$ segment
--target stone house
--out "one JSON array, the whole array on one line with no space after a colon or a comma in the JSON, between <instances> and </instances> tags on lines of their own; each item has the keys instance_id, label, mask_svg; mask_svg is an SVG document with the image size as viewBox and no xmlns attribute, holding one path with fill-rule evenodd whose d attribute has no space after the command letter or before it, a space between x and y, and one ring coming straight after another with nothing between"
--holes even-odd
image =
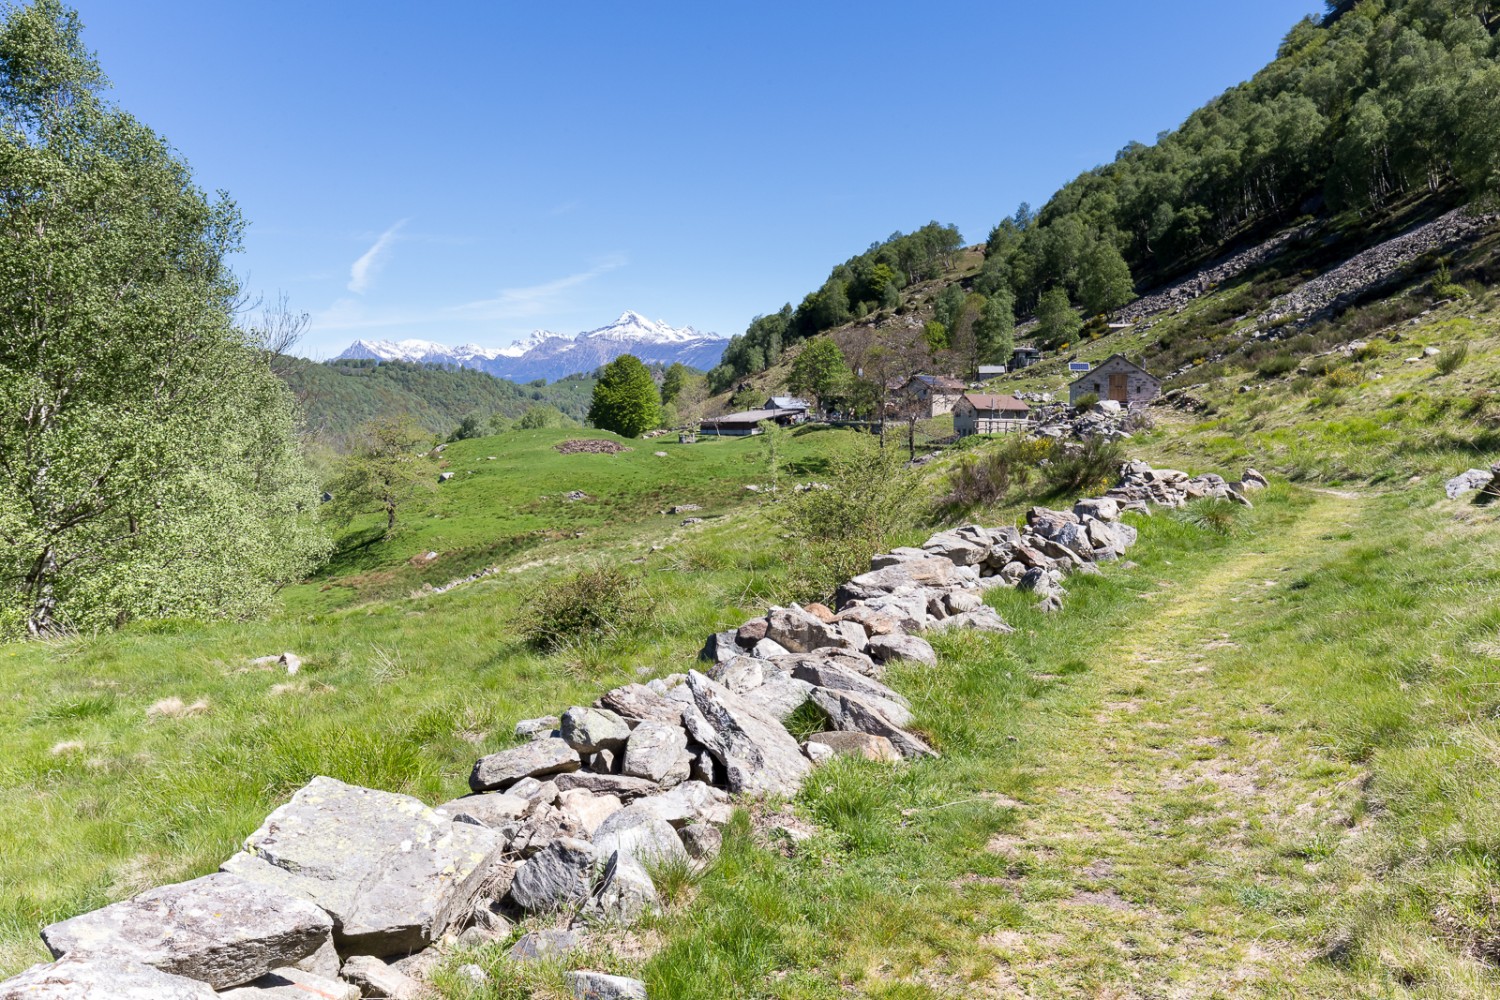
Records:
<instances>
[{"instance_id":1,"label":"stone house","mask_svg":"<svg viewBox=\"0 0 1500 1000\"><path fill-rule=\"evenodd\" d=\"M1093 394L1100 400L1112 400L1126 406L1156 399L1161 393L1161 380L1119 354L1115 354L1069 385L1069 402L1075 405L1080 398Z\"/></svg>"},{"instance_id":2,"label":"stone house","mask_svg":"<svg viewBox=\"0 0 1500 1000\"><path fill-rule=\"evenodd\" d=\"M964 392L965 386L962 381L948 376L924 375L915 375L902 386L900 393L920 417L929 418L953 412L954 408Z\"/></svg>"},{"instance_id":3,"label":"stone house","mask_svg":"<svg viewBox=\"0 0 1500 1000\"><path fill-rule=\"evenodd\" d=\"M1029 406L1011 395L968 393L960 398L953 411L955 432L959 435L1006 433L1024 430L1029 426Z\"/></svg>"}]
</instances>

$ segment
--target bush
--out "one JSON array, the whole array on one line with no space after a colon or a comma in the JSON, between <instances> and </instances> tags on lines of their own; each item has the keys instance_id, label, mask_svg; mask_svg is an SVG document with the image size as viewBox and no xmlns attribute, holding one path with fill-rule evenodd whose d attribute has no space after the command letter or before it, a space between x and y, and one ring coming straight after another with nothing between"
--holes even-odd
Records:
<instances>
[{"instance_id":1,"label":"bush","mask_svg":"<svg viewBox=\"0 0 1500 1000\"><path fill-rule=\"evenodd\" d=\"M1446 376L1452 374L1462 366L1467 359L1468 353L1468 344L1459 343L1451 346L1443 350L1436 358L1435 367L1439 374Z\"/></svg>"},{"instance_id":2,"label":"bush","mask_svg":"<svg viewBox=\"0 0 1500 1000\"><path fill-rule=\"evenodd\" d=\"M1174 519L1203 531L1226 537L1236 537L1244 533L1245 527L1243 520L1247 508L1231 500L1214 497L1210 497L1193 501L1172 513Z\"/></svg>"},{"instance_id":3,"label":"bush","mask_svg":"<svg viewBox=\"0 0 1500 1000\"><path fill-rule=\"evenodd\" d=\"M654 620L655 604L637 577L617 567L602 565L582 570L565 578L543 585L530 595L517 630L527 642L538 649L553 651L584 641L598 641L641 628Z\"/></svg>"},{"instance_id":4,"label":"bush","mask_svg":"<svg viewBox=\"0 0 1500 1000\"><path fill-rule=\"evenodd\" d=\"M1278 352L1258 361L1255 369L1258 375L1265 378L1271 378L1284 375L1295 370L1298 365L1298 359L1288 352Z\"/></svg>"},{"instance_id":5,"label":"bush","mask_svg":"<svg viewBox=\"0 0 1500 1000\"><path fill-rule=\"evenodd\" d=\"M1101 437L1089 437L1081 445L1052 441L1052 455L1043 469L1043 478L1051 495L1074 497L1098 492L1114 484L1125 461L1124 447L1117 441L1108 441Z\"/></svg>"},{"instance_id":6,"label":"bush","mask_svg":"<svg viewBox=\"0 0 1500 1000\"><path fill-rule=\"evenodd\" d=\"M1024 488L1036 475L1040 463L1050 452L1050 444L1046 440L1022 437L1018 435L978 454L966 455L950 475L949 492L938 501L945 508L956 513L999 505L1014 490Z\"/></svg>"},{"instance_id":7,"label":"bush","mask_svg":"<svg viewBox=\"0 0 1500 1000\"><path fill-rule=\"evenodd\" d=\"M1345 366L1333 369L1327 373L1326 381L1329 386L1336 389L1352 387L1358 385L1361 381L1360 373L1354 368Z\"/></svg>"},{"instance_id":8,"label":"bush","mask_svg":"<svg viewBox=\"0 0 1500 1000\"><path fill-rule=\"evenodd\" d=\"M1092 393L1088 393L1079 397L1073 405L1075 410L1081 412L1088 410L1099 402L1099 395Z\"/></svg>"},{"instance_id":9,"label":"bush","mask_svg":"<svg viewBox=\"0 0 1500 1000\"><path fill-rule=\"evenodd\" d=\"M832 460L825 480L829 489L815 489L789 497L777 505L772 516L784 529L790 550L800 554L794 562L793 597L826 600L840 584L868 569L871 555L888 549L895 539L915 528L924 514L925 503L916 472L906 466L894 444L880 450L872 443L864 443Z\"/></svg>"}]
</instances>

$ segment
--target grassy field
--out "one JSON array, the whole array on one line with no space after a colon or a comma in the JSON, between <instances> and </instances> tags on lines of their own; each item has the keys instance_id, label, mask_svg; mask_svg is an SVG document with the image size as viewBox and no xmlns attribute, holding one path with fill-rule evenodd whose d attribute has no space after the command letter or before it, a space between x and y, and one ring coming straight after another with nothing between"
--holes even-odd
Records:
<instances>
[{"instance_id":1,"label":"grassy field","mask_svg":"<svg viewBox=\"0 0 1500 1000\"><path fill-rule=\"evenodd\" d=\"M1321 409L1286 383L1242 395L1231 382L1204 393L1216 412L1172 417L1129 447L1132 455L1235 478L1245 463L1297 479L1262 494L1221 533L1166 512L1141 520L1135 567L1072 580L1065 613L1044 617L1017 593L991 596L1017 634L939 638L940 667L896 676L942 759L890 768L844 761L816 773L795 802L758 804L736 818L722 859L703 874L667 876L668 911L641 928L598 935L589 963L644 976L656 997L830 998L1307 996L1482 997L1500 993L1497 876L1500 618L1492 600L1500 565L1496 510L1442 498L1441 483L1482 449L1485 412L1466 414L1458 402L1489 391L1500 344L1483 319L1463 327L1440 310L1425 337L1464 337L1472 353L1450 376L1403 360L1408 344L1355 361L1366 389ZM286 594L285 611L271 621L213 626L170 623L103 636L0 648L0 973L43 959L39 926L154 885L211 871L276 804L316 773L441 801L462 791L473 759L510 743L513 722L587 699L615 684L685 668L708 632L737 623L786 592L789 559L750 484L768 480L766 441L635 442L619 456L558 454L558 441L601 433L534 431L460 443L442 455L454 477L408 513L392 540L356 523L329 569ZM638 627L544 656L524 644L516 629L537 584L593 562L631 567L655 603ZM558 968L509 966L500 947L455 956L440 980L452 1000L562 996ZM783 440L782 483L818 478L852 435L811 430ZM306 659L298 676L250 667L249 659L289 648ZM492 985L475 991L451 973L464 960L488 967ZM438 596L419 590L492 565L496 574ZM1032 496L1012 496L1003 509L972 514L988 524L1013 519ZM661 512L682 502L702 505L700 525ZM812 831L796 845L769 832L779 823ZM1383 466L1354 464L1376 448ZM942 488L938 462L923 490Z\"/></svg>"}]
</instances>

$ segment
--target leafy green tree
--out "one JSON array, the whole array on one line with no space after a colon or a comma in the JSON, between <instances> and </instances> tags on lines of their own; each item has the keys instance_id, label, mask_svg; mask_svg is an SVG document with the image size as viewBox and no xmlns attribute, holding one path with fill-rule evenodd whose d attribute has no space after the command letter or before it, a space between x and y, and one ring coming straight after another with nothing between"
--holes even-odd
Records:
<instances>
[{"instance_id":1,"label":"leafy green tree","mask_svg":"<svg viewBox=\"0 0 1500 1000\"><path fill-rule=\"evenodd\" d=\"M520 430L528 430L554 428L568 426L573 423L561 410L551 404L541 404L530 407L516 422L515 427Z\"/></svg>"},{"instance_id":2,"label":"leafy green tree","mask_svg":"<svg viewBox=\"0 0 1500 1000\"><path fill-rule=\"evenodd\" d=\"M476 412L464 416L459 425L449 437L449 441L461 441L480 437L486 433L486 423Z\"/></svg>"},{"instance_id":3,"label":"leafy green tree","mask_svg":"<svg viewBox=\"0 0 1500 1000\"><path fill-rule=\"evenodd\" d=\"M1036 314L1039 325L1039 334L1042 339L1053 344L1068 342L1082 329L1083 321L1072 305L1066 290L1061 287L1053 287L1042 294Z\"/></svg>"},{"instance_id":4,"label":"leafy green tree","mask_svg":"<svg viewBox=\"0 0 1500 1000\"><path fill-rule=\"evenodd\" d=\"M232 201L206 198L164 139L101 97L105 77L80 40L78 16L56 0L7 7L0 25L0 542L0 635L111 627L138 617L249 615L263 608L279 587L304 575L326 552L314 483L296 441L296 402L270 369L267 349L232 322L239 287L224 258L238 247L243 224Z\"/></svg>"},{"instance_id":5,"label":"leafy green tree","mask_svg":"<svg viewBox=\"0 0 1500 1000\"><path fill-rule=\"evenodd\" d=\"M636 356L625 354L605 366L595 387L588 417L593 426L633 438L656 427L659 421L659 395L647 367Z\"/></svg>"},{"instance_id":6,"label":"leafy green tree","mask_svg":"<svg viewBox=\"0 0 1500 1000\"><path fill-rule=\"evenodd\" d=\"M435 462L423 448L431 437L410 420L383 418L364 427L362 446L342 461L329 486L333 499L328 505L329 515L345 525L356 515L373 512L384 513L386 520L385 538L395 534L398 512L424 493L434 490L438 473Z\"/></svg>"},{"instance_id":7,"label":"leafy green tree","mask_svg":"<svg viewBox=\"0 0 1500 1000\"><path fill-rule=\"evenodd\" d=\"M788 389L800 396L810 396L820 410L827 401L845 391L852 376L842 352L830 337L819 337L810 342L793 361L788 379Z\"/></svg>"},{"instance_id":8,"label":"leafy green tree","mask_svg":"<svg viewBox=\"0 0 1500 1000\"><path fill-rule=\"evenodd\" d=\"M934 353L947 350L951 345L949 330L944 324L935 320L931 320L924 324L922 337L929 350Z\"/></svg>"},{"instance_id":9,"label":"leafy green tree","mask_svg":"<svg viewBox=\"0 0 1500 1000\"><path fill-rule=\"evenodd\" d=\"M1007 287L990 295L985 302L978 322L975 328L981 356L986 362L1004 362L1012 354L1015 327L1014 296Z\"/></svg>"},{"instance_id":10,"label":"leafy green tree","mask_svg":"<svg viewBox=\"0 0 1500 1000\"><path fill-rule=\"evenodd\" d=\"M1096 241L1086 254L1082 264L1079 289L1081 301L1086 311L1092 315L1107 313L1128 303L1135 295L1129 266L1113 241L1102 237Z\"/></svg>"},{"instance_id":11,"label":"leafy green tree","mask_svg":"<svg viewBox=\"0 0 1500 1000\"><path fill-rule=\"evenodd\" d=\"M692 373L686 366L680 363L674 363L666 370L660 390L660 397L663 404L673 403L681 394Z\"/></svg>"}]
</instances>

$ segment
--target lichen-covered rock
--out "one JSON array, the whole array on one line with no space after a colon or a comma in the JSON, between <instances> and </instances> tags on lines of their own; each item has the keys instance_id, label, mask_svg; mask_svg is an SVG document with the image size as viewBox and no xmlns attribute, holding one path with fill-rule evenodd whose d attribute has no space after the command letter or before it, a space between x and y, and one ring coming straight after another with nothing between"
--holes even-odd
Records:
<instances>
[{"instance_id":1,"label":"lichen-covered rock","mask_svg":"<svg viewBox=\"0 0 1500 1000\"><path fill-rule=\"evenodd\" d=\"M97 958L66 958L52 963L34 966L17 976L0 983L0 1000L217 1000L217 995L206 983L162 972L148 965L119 956L102 956Z\"/></svg>"},{"instance_id":2,"label":"lichen-covered rock","mask_svg":"<svg viewBox=\"0 0 1500 1000\"><path fill-rule=\"evenodd\" d=\"M864 733L886 737L905 758L938 756L923 740L893 723L882 711L878 703L844 692L815 689L813 696L814 703L826 713L834 730Z\"/></svg>"},{"instance_id":3,"label":"lichen-covered rock","mask_svg":"<svg viewBox=\"0 0 1500 1000\"><path fill-rule=\"evenodd\" d=\"M561 737L564 742L580 754L592 754L602 750L619 750L623 747L631 732L630 726L621 716L608 709L574 706L563 714L560 727Z\"/></svg>"},{"instance_id":4,"label":"lichen-covered rock","mask_svg":"<svg viewBox=\"0 0 1500 1000\"><path fill-rule=\"evenodd\" d=\"M585 943L585 937L581 932L559 929L543 929L524 934L511 948L507 956L513 961L539 961L559 958L583 947Z\"/></svg>"},{"instance_id":5,"label":"lichen-covered rock","mask_svg":"<svg viewBox=\"0 0 1500 1000\"><path fill-rule=\"evenodd\" d=\"M334 921L323 910L299 895L222 872L194 880L153 889L130 899L47 926L41 936L55 958L118 954L169 973L199 979L218 990L241 985L313 955L331 936Z\"/></svg>"},{"instance_id":6,"label":"lichen-covered rock","mask_svg":"<svg viewBox=\"0 0 1500 1000\"><path fill-rule=\"evenodd\" d=\"M639 980L589 971L575 971L564 974L576 1000L647 1000L647 991L644 983Z\"/></svg>"},{"instance_id":7,"label":"lichen-covered rock","mask_svg":"<svg viewBox=\"0 0 1500 1000\"><path fill-rule=\"evenodd\" d=\"M610 857L589 905L588 912L613 922L624 924L634 923L646 914L659 909L660 901L654 884L644 865L634 858L616 851Z\"/></svg>"},{"instance_id":8,"label":"lichen-covered rock","mask_svg":"<svg viewBox=\"0 0 1500 1000\"><path fill-rule=\"evenodd\" d=\"M611 690L598 700L597 707L611 710L628 722L635 723L650 721L673 725L681 725L681 705L669 700L646 685L630 684Z\"/></svg>"},{"instance_id":9,"label":"lichen-covered rock","mask_svg":"<svg viewBox=\"0 0 1500 1000\"><path fill-rule=\"evenodd\" d=\"M692 734L723 765L730 792L794 796L811 765L801 753L796 741L775 717L695 671L689 674L688 684L695 706L709 728L706 734Z\"/></svg>"},{"instance_id":10,"label":"lichen-covered rock","mask_svg":"<svg viewBox=\"0 0 1500 1000\"><path fill-rule=\"evenodd\" d=\"M583 764L578 752L561 738L547 737L520 746L483 757L474 766L469 781L471 789L476 792L503 790L527 777L544 777L578 770Z\"/></svg>"},{"instance_id":11,"label":"lichen-covered rock","mask_svg":"<svg viewBox=\"0 0 1500 1000\"><path fill-rule=\"evenodd\" d=\"M674 828L648 807L636 804L619 811L605 819L595 832L594 845L600 857L617 852L623 857L632 858L644 864L653 864L687 858L685 850Z\"/></svg>"},{"instance_id":12,"label":"lichen-covered rock","mask_svg":"<svg viewBox=\"0 0 1500 1000\"><path fill-rule=\"evenodd\" d=\"M456 818L462 816L470 817L482 825L496 830L509 821L523 818L531 808L530 800L505 793L494 792L476 794L449 801L434 808L441 815Z\"/></svg>"},{"instance_id":13,"label":"lichen-covered rock","mask_svg":"<svg viewBox=\"0 0 1500 1000\"><path fill-rule=\"evenodd\" d=\"M902 760L902 755L887 737L868 733L851 731L833 731L814 734L808 737L807 742L825 747L835 756L853 756L879 762L894 762Z\"/></svg>"},{"instance_id":14,"label":"lichen-covered rock","mask_svg":"<svg viewBox=\"0 0 1500 1000\"><path fill-rule=\"evenodd\" d=\"M341 972L342 978L358 987L363 996L385 1000L423 1000L427 992L422 982L378 958L367 956L355 956L346 961Z\"/></svg>"},{"instance_id":15,"label":"lichen-covered rock","mask_svg":"<svg viewBox=\"0 0 1500 1000\"><path fill-rule=\"evenodd\" d=\"M771 608L767 618L768 626L766 636L791 652L804 653L823 648L849 648L851 644L835 623L826 622L795 605L785 608Z\"/></svg>"},{"instance_id":16,"label":"lichen-covered rock","mask_svg":"<svg viewBox=\"0 0 1500 1000\"><path fill-rule=\"evenodd\" d=\"M361 990L359 986L335 978L338 970L336 964L333 977L319 975L295 968L284 968L275 970L245 986L219 993L220 1000L305 1000L361 1000Z\"/></svg>"},{"instance_id":17,"label":"lichen-covered rock","mask_svg":"<svg viewBox=\"0 0 1500 1000\"><path fill-rule=\"evenodd\" d=\"M622 774L651 781L666 786L688 780L690 769L690 758L687 752L688 736L680 726L642 721L631 733L625 746Z\"/></svg>"},{"instance_id":18,"label":"lichen-covered rock","mask_svg":"<svg viewBox=\"0 0 1500 1000\"><path fill-rule=\"evenodd\" d=\"M586 772L578 772L556 776L554 780L560 793L581 788L598 795L615 795L623 801L629 801L645 795L655 794L662 790L660 785L646 779L625 775L601 774Z\"/></svg>"},{"instance_id":19,"label":"lichen-covered rock","mask_svg":"<svg viewBox=\"0 0 1500 1000\"><path fill-rule=\"evenodd\" d=\"M744 692L743 697L748 701L760 707L779 721L786 722L807 700L812 686L786 673L778 672L767 678L763 684Z\"/></svg>"},{"instance_id":20,"label":"lichen-covered rock","mask_svg":"<svg viewBox=\"0 0 1500 1000\"><path fill-rule=\"evenodd\" d=\"M496 833L483 827L453 822L412 797L352 786L328 777L317 777L272 814L245 842L245 850L226 861L222 870L308 899L334 917L335 937L344 953L382 955L418 951L439 938L455 921L467 913L501 843Z\"/></svg>"},{"instance_id":21,"label":"lichen-covered rock","mask_svg":"<svg viewBox=\"0 0 1500 1000\"><path fill-rule=\"evenodd\" d=\"M735 657L724 663L717 664L707 672L710 678L736 693L742 694L762 684L771 665L769 661L747 655Z\"/></svg>"},{"instance_id":22,"label":"lichen-covered rock","mask_svg":"<svg viewBox=\"0 0 1500 1000\"><path fill-rule=\"evenodd\" d=\"M937 666L937 657L931 645L920 637L902 634L871 637L869 645L869 653L876 661L884 663L895 661L911 661L930 666Z\"/></svg>"}]
</instances>

